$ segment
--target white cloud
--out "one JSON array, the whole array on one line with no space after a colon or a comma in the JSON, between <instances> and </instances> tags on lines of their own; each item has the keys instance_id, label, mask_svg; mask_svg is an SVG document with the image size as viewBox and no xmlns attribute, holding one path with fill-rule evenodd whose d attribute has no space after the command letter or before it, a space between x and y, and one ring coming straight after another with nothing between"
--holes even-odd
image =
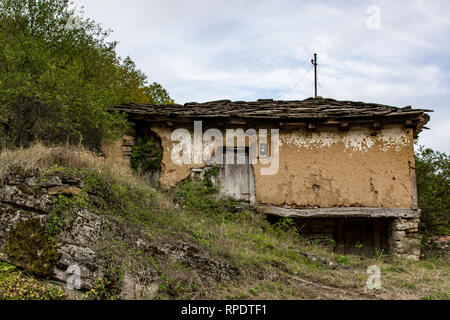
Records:
<instances>
[{"instance_id":1,"label":"white cloud","mask_svg":"<svg viewBox=\"0 0 450 320\"><path fill-rule=\"evenodd\" d=\"M327 97L417 107L433 107L437 112L432 114L431 131L423 134L423 142L450 153L447 103L450 99L450 43L448 36L450 32L450 2L444 0L438 1L325 1L304 2L294 1L202 1L75 0L76 5L84 4L87 15L115 30L111 38L120 41L118 49L121 56L130 55L151 80L159 82L166 87L178 103L219 99L250 100L261 98L275 98L299 80L310 67L313 52L319 53L319 94ZM313 95L312 71L296 88L284 95L282 99L302 99ZM381 30L370 30L366 27L367 7L373 4L379 6L381 14Z\"/></svg>"}]
</instances>

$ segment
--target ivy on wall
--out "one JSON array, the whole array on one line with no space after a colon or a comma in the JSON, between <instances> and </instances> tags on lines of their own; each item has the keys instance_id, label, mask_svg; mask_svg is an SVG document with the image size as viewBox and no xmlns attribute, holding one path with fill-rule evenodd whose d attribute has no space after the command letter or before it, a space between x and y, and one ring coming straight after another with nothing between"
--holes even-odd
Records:
<instances>
[{"instance_id":1,"label":"ivy on wall","mask_svg":"<svg viewBox=\"0 0 450 320\"><path fill-rule=\"evenodd\" d=\"M139 137L132 151L131 160L131 165L133 169L139 172L147 174L152 174L161 168L161 163L163 155L163 150L159 143L152 137Z\"/></svg>"}]
</instances>

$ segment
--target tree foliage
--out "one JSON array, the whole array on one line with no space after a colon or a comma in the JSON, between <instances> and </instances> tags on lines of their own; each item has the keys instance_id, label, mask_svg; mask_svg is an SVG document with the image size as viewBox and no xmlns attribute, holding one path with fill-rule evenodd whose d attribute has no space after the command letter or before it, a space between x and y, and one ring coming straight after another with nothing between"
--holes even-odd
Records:
<instances>
[{"instance_id":1,"label":"tree foliage","mask_svg":"<svg viewBox=\"0 0 450 320\"><path fill-rule=\"evenodd\" d=\"M122 60L116 53L116 42L107 42L109 31L104 31L100 25L76 12L72 7L68 0L0 0L0 131L4 131L3 142L11 146L27 145L36 139L53 143L67 142L84 144L91 148L98 148L103 138L115 138L129 126L124 115L112 112L108 109L114 105L128 102L155 103L173 103L166 91L157 83L147 85L147 77L140 71L129 57Z\"/></svg>"},{"instance_id":2,"label":"tree foliage","mask_svg":"<svg viewBox=\"0 0 450 320\"><path fill-rule=\"evenodd\" d=\"M157 170L161 168L161 163L163 155L163 151L162 147L155 142L154 138L144 137L138 137L136 145L133 148L131 157L130 162L133 169L139 172L149 174L153 174Z\"/></svg>"},{"instance_id":3,"label":"tree foliage","mask_svg":"<svg viewBox=\"0 0 450 320\"><path fill-rule=\"evenodd\" d=\"M449 155L428 148L420 147L416 153L416 169L418 193L419 205L422 211L421 220L421 231L427 234L450 234L450 159Z\"/></svg>"}]
</instances>

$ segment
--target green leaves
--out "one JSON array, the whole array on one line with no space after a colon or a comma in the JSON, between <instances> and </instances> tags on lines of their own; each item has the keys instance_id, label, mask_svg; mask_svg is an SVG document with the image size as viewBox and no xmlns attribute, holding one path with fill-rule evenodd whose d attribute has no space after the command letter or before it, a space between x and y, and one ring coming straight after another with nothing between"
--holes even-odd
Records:
<instances>
[{"instance_id":1,"label":"green leaves","mask_svg":"<svg viewBox=\"0 0 450 320\"><path fill-rule=\"evenodd\" d=\"M131 159L131 165L133 169L143 173L150 174L154 173L156 170L160 169L163 153L162 147L157 145L153 139L146 139L139 137L136 144L133 148Z\"/></svg>"},{"instance_id":2,"label":"green leaves","mask_svg":"<svg viewBox=\"0 0 450 320\"><path fill-rule=\"evenodd\" d=\"M450 159L449 155L428 148L420 147L416 154L416 171L418 192L419 206L422 210L421 221L421 231L430 234L449 234L450 230Z\"/></svg>"},{"instance_id":3,"label":"green leaves","mask_svg":"<svg viewBox=\"0 0 450 320\"><path fill-rule=\"evenodd\" d=\"M0 116L8 121L5 143L13 146L28 145L36 139L53 143L82 143L91 148L99 149L102 139L114 139L130 126L124 115L110 111L110 107L117 104L132 102L145 103L173 103L168 94L159 84L147 85L147 76L137 69L133 61L128 57L123 60L118 57L115 50L116 43L105 41L109 32L93 21L78 14L71 8L68 0L0 0ZM69 21L76 21L76 25L68 25Z\"/></svg>"}]
</instances>

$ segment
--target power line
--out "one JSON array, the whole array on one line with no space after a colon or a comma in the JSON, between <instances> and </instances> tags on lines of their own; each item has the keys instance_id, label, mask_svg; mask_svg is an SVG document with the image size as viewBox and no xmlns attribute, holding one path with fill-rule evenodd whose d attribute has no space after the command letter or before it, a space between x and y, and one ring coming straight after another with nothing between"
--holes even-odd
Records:
<instances>
[{"instance_id":1,"label":"power line","mask_svg":"<svg viewBox=\"0 0 450 320\"><path fill-rule=\"evenodd\" d=\"M320 81L320 80L317 75L317 79L319 87L322 88ZM317 71L319 75L319 71L320 71L319 68L320 70L319 65L317 70L319 70Z\"/></svg>"},{"instance_id":2,"label":"power line","mask_svg":"<svg viewBox=\"0 0 450 320\"><path fill-rule=\"evenodd\" d=\"M312 65L298 81L292 86L276 98L277 99L281 98L283 96L289 92L301 83L306 76L312 69L314 66Z\"/></svg>"}]
</instances>

